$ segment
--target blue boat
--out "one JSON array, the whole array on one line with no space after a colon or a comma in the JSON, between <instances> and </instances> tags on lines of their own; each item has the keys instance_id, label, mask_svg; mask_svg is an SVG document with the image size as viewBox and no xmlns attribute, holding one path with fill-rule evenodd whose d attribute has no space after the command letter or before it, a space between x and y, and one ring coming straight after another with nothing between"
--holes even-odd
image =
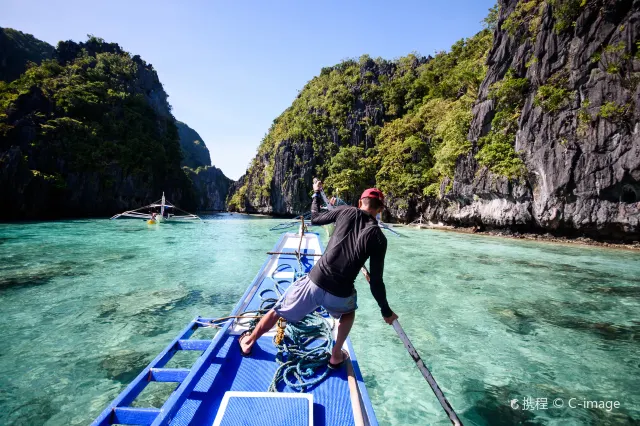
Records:
<instances>
[{"instance_id":1,"label":"blue boat","mask_svg":"<svg viewBox=\"0 0 640 426\"><path fill-rule=\"evenodd\" d=\"M305 425L328 426L351 425L378 425L350 340L346 341L344 349L349 355L346 365L338 370L328 370L326 348L332 344L337 327L333 327L331 318L319 312L310 315L308 320L318 325L319 332L303 342L309 355L322 362L290 364L291 356L281 351L288 338L276 327L257 341L250 357L242 357L237 341L240 334L257 321L254 317L265 310L297 277L310 271L324 249L317 233L305 232L301 229L298 233L284 233L268 256L255 278L228 318L216 319L196 317L180 333L93 422L95 426L118 424L153 425ZM133 403L149 382L176 382L176 388L160 408L142 408ZM164 368L174 355L180 351L203 351L190 368ZM190 338L199 328L217 326L219 330L213 339L201 340ZM325 337L320 336L324 329Z\"/></svg>"}]
</instances>

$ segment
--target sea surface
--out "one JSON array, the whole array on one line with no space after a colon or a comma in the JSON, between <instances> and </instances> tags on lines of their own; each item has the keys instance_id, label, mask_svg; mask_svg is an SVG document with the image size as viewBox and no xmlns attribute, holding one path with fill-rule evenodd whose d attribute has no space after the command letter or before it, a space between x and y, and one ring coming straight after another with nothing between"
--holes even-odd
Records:
<instances>
[{"instance_id":1,"label":"sea surface","mask_svg":"<svg viewBox=\"0 0 640 426\"><path fill-rule=\"evenodd\" d=\"M403 237L386 234L389 242L385 270L388 298L401 323L465 425L628 425L640 423L640 252L512 240L439 231L397 228ZM216 317L228 314L257 272L279 235L268 229L282 220L222 214L206 217L203 223L147 225L143 220L81 220L0 224L0 412L0 425L86 425L197 315ZM390 326L384 323L364 280L358 279L359 304L352 339L378 419L382 425L449 424L438 402ZM160 405L171 388L140 396L151 404ZM602 408L588 408L586 401L603 401ZM606 409L605 401L618 402L618 408Z\"/></svg>"}]
</instances>

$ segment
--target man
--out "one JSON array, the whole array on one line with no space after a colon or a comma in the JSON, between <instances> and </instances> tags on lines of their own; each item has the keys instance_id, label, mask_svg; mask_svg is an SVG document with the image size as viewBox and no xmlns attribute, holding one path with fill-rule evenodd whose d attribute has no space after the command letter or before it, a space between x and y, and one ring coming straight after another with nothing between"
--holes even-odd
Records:
<instances>
[{"instance_id":1,"label":"man","mask_svg":"<svg viewBox=\"0 0 640 426\"><path fill-rule=\"evenodd\" d=\"M272 309L260 321L252 333L243 333L239 338L240 350L244 356L250 355L252 347L259 337L271 329L281 316L288 321L298 322L321 305L333 318L339 318L339 322L336 340L329 362L329 367L336 369L342 365L345 356L341 350L354 322L357 296L354 282L366 260L370 258L370 285L371 291L379 306L385 322L391 324L398 318L390 308L387 302L383 276L384 258L386 253L387 241L374 217L384 209L384 194L376 188L367 189L362 195L358 207L343 206L321 213L321 201L322 181L313 184L314 193L312 204L312 225L321 225L335 223L335 231L323 255L314 266L309 275L298 280L289 288Z\"/></svg>"}]
</instances>

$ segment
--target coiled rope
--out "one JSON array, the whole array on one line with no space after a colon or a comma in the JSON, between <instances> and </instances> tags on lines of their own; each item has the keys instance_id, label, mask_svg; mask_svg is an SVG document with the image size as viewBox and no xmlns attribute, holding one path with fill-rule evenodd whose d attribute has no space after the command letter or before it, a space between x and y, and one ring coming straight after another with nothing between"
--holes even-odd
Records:
<instances>
[{"instance_id":1,"label":"coiled rope","mask_svg":"<svg viewBox=\"0 0 640 426\"><path fill-rule=\"evenodd\" d=\"M333 339L332 330L334 326L334 322L322 307L314 312L307 315L299 322L286 322L286 326L282 325L284 321L279 321L276 333L273 340L277 350L276 359L279 365L268 388L268 392L278 392L277 385L283 382L292 389L302 392L324 380L329 374L328 364L333 346ZM253 331L261 317L274 307L276 303L285 292L284 288L285 284L291 285L297 280L306 276L302 263L299 244L297 255L298 267L287 264L283 264L276 268L268 278L273 282L273 286L262 290L259 294L261 300L258 310L245 311L235 316L225 317L216 319L204 325L211 327L220 327L222 323L231 320L235 320L242 325L248 319L248 329ZM288 268L292 268L293 275L291 279L276 279L274 274L282 272ZM305 233L301 232L301 241Z\"/></svg>"},{"instance_id":2,"label":"coiled rope","mask_svg":"<svg viewBox=\"0 0 640 426\"><path fill-rule=\"evenodd\" d=\"M329 372L328 364L333 346L333 338L332 333L333 323L328 320L328 315L324 309L320 309L307 315L300 322L286 322L286 326L279 322L273 341L277 350L276 359L279 365L269 386L268 391L273 392L278 392L277 387L280 382L284 382L289 387L300 392L304 392L310 387L319 383L326 378ZM296 278L307 276L298 269L288 264L277 268L269 278L273 281L273 287L262 290L259 294L261 301L259 309L251 312L259 312L261 317L272 308L283 294L283 284L288 283L292 285ZM285 267L293 269L294 276L291 280L285 279L275 279L273 275L277 272L281 272ZM250 331L254 329L258 321L258 317L252 317L249 327ZM325 369L319 374L317 373L323 368Z\"/></svg>"},{"instance_id":3,"label":"coiled rope","mask_svg":"<svg viewBox=\"0 0 640 426\"><path fill-rule=\"evenodd\" d=\"M278 351L276 361L280 364L267 391L277 392L277 384L282 381L291 388L304 393L308 388L319 383L325 379L329 372L328 363L333 346L331 327L328 320L318 312L314 312L305 316L301 321L294 323L287 323L281 344L274 343ZM318 375L318 371L323 368L322 373Z\"/></svg>"},{"instance_id":4,"label":"coiled rope","mask_svg":"<svg viewBox=\"0 0 640 426\"><path fill-rule=\"evenodd\" d=\"M278 392L277 387L280 382L284 382L289 387L300 392L304 392L310 387L319 383L325 379L329 372L328 364L333 346L332 330L333 326L327 319L328 315L324 309L320 307L320 310L306 315L300 322L287 322L283 330L283 322L279 321L274 343L277 349L276 360L280 365L276 371L268 390L270 392ZM294 271L291 285L297 280L306 276L301 259L301 246L305 230L304 217L301 217L300 238L296 255L298 263L298 268L294 268L289 265ZM280 283L275 280L272 273L271 279L276 283L275 289L279 296L278 288ZM261 308L265 302L271 304L271 299L262 299ZM324 368L321 374L317 375L320 368ZM281 269L277 268L274 273Z\"/></svg>"}]
</instances>

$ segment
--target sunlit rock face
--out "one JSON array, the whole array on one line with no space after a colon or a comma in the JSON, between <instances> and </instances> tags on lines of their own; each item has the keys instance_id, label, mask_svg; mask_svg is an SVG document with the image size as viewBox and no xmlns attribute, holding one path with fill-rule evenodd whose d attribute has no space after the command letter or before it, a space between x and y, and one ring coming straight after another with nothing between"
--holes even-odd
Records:
<instances>
[{"instance_id":1,"label":"sunlit rock face","mask_svg":"<svg viewBox=\"0 0 640 426\"><path fill-rule=\"evenodd\" d=\"M428 219L464 225L482 225L499 228L506 227L634 241L640 239L640 84L640 63L637 44L640 37L640 0L590 2L577 8L563 31L551 4L542 1L514 34L504 29L505 20L516 10L518 1L500 1L500 16L493 47L487 59L488 71L480 91L469 136L476 150L478 139L489 132L494 112L494 101L488 96L491 86L505 77L508 70L529 80L529 87L519 119L515 146L528 171L523 179L511 180L495 175L478 166L473 153L458 159L452 190L440 201L428 201L419 206ZM564 88L567 94L552 109L536 101L536 96L544 85ZM540 19L538 30L535 35L526 29L529 20Z\"/></svg>"},{"instance_id":2,"label":"sunlit rock face","mask_svg":"<svg viewBox=\"0 0 640 426\"><path fill-rule=\"evenodd\" d=\"M438 198L426 193L406 198L389 196L385 219L408 222L422 215L430 221L459 226L473 226L629 241L640 240L640 53L640 0L554 0L499 0L499 16L493 34L493 44L486 57L486 74L478 89L468 136L471 149L457 158L454 172L441 182ZM273 214L299 214L309 209L312 180L315 176L327 176L327 164L338 149L345 146L376 147L380 140L363 128L383 127L409 111L400 111L394 116L367 90L355 83L346 85L346 95L350 95L340 135L335 122L318 134L307 135L302 127L297 140L276 137L269 141L276 149L260 149L246 175L231 187L229 199L234 210ZM505 177L478 163L483 138L501 130L492 128L494 119L500 111L491 91L510 77L527 81L520 95L517 112L509 117L513 124L513 134L508 138L523 166L519 177ZM354 74L369 75L372 82L393 82L398 63L361 60ZM311 105L297 116L311 116L324 123L328 113ZM428 144L432 135L421 135ZM408 161L419 162L424 158L418 157ZM459 93L465 93L466 87L459 87Z\"/></svg>"},{"instance_id":3,"label":"sunlit rock face","mask_svg":"<svg viewBox=\"0 0 640 426\"><path fill-rule=\"evenodd\" d=\"M233 181L225 176L222 171L214 166L206 166L194 170L187 168L184 169L188 176L192 180L196 196L196 209L199 211L222 211L226 210L226 198L230 187Z\"/></svg>"}]
</instances>

